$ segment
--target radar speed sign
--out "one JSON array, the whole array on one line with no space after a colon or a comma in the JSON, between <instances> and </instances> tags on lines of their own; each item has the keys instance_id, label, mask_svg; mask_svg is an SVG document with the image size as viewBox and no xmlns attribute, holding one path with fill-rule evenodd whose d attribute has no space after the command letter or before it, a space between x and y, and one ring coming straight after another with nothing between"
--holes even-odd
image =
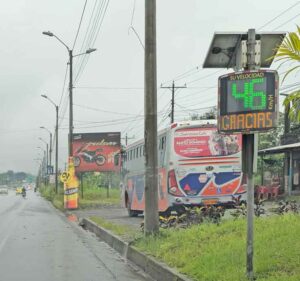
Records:
<instances>
[{"instance_id":1,"label":"radar speed sign","mask_svg":"<svg viewBox=\"0 0 300 281\"><path fill-rule=\"evenodd\" d=\"M267 71L259 70L261 71L252 71L238 72L224 75L219 78L218 127L220 132L237 132L250 133L268 130L276 127L278 120L278 75L276 71L265 70Z\"/></svg>"}]
</instances>

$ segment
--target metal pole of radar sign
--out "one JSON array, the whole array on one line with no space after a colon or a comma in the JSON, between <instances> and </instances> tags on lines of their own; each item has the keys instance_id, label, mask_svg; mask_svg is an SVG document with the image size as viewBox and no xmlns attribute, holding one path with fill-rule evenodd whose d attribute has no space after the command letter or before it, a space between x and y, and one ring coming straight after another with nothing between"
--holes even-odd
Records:
<instances>
[{"instance_id":1,"label":"metal pole of radar sign","mask_svg":"<svg viewBox=\"0 0 300 281\"><path fill-rule=\"evenodd\" d=\"M254 183L253 179L254 165L257 161L256 142L255 134L259 132L264 132L277 127L279 114L278 107L278 75L276 71L265 69L270 67L276 52L276 46L280 45L284 38L286 32L264 32L256 34L255 29L249 29L248 32L216 32L214 35L202 68L233 68L236 72L223 75L219 77L218 86L218 132L225 134L233 134L237 133L243 135L242 159L242 172L247 178L247 261L246 265L247 271L247 275L250 280L254 280L253 261L253 227L254 205Z\"/></svg>"},{"instance_id":2,"label":"metal pole of radar sign","mask_svg":"<svg viewBox=\"0 0 300 281\"><path fill-rule=\"evenodd\" d=\"M254 253L253 244L253 228L254 206L254 192L253 169L254 147L254 134L252 133L250 134L243 134L242 156L243 162L242 168L243 172L247 175L247 240L246 261L247 275L249 280L253 280L254 276L253 271L253 251ZM249 29L248 33L247 46L247 70L255 70L255 46L256 42L255 29Z\"/></svg>"},{"instance_id":3,"label":"metal pole of radar sign","mask_svg":"<svg viewBox=\"0 0 300 281\"><path fill-rule=\"evenodd\" d=\"M260 132L264 132L277 127L278 119L278 76L277 72L272 70L258 69L260 65L260 60L257 55L260 44L256 39L256 34L254 29L249 29L247 36L245 36L247 48L247 58L244 71L230 73L219 77L218 114L218 128L219 132L228 134L237 133L242 133L242 171L247 179L247 247L246 260L247 275L249 280L254 280L253 265L253 230L254 208L254 190L253 169L254 165L257 160L255 146L255 133Z\"/></svg>"}]
</instances>

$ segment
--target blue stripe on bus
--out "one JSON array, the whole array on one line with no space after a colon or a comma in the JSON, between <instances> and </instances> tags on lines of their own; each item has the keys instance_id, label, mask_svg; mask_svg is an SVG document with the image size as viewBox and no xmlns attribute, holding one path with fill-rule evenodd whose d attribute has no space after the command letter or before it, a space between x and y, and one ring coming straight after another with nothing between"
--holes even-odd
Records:
<instances>
[{"instance_id":1,"label":"blue stripe on bus","mask_svg":"<svg viewBox=\"0 0 300 281\"><path fill-rule=\"evenodd\" d=\"M200 175L206 175L206 173L191 173L184 178L179 181L180 185L181 188L189 195L196 195L201 192L201 191L211 178L208 177L206 181L202 183L199 180ZM232 172L221 172L219 173L214 173L215 181L216 185L222 185L240 177L240 173ZM185 188L187 184L190 190L185 190Z\"/></svg>"}]
</instances>

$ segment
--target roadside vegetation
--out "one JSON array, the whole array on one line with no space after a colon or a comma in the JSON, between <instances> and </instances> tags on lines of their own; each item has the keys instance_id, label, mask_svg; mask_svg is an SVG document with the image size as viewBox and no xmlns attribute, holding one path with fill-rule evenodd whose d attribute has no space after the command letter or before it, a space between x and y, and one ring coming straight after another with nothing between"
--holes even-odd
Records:
<instances>
[{"instance_id":1,"label":"roadside vegetation","mask_svg":"<svg viewBox=\"0 0 300 281\"><path fill-rule=\"evenodd\" d=\"M223 219L224 212L223 208L210 207L206 209L190 209L180 216L160 217L160 235L144 237L142 232L125 225L116 224L97 216L89 218L102 227L109 230L127 241L139 250L165 263L194 280L212 281L247 280L245 272L246 256L246 211L241 207L230 211L231 216ZM299 238L300 224L299 205L294 201L279 201L268 210L268 215L263 212L258 212L255 219L254 244L255 253L254 261L256 280L265 281L300 281L300 243ZM256 205L257 210L262 210L260 204ZM143 231L143 222L140 227Z\"/></svg>"},{"instance_id":2,"label":"roadside vegetation","mask_svg":"<svg viewBox=\"0 0 300 281\"><path fill-rule=\"evenodd\" d=\"M96 223L98 225L106 229L119 236L125 240L127 241L131 241L138 237L141 237L141 233L137 232L136 229L134 229L131 227L127 225L124 225L113 223L101 217L97 216L93 216L89 218L89 219Z\"/></svg>"},{"instance_id":3,"label":"roadside vegetation","mask_svg":"<svg viewBox=\"0 0 300 281\"><path fill-rule=\"evenodd\" d=\"M106 206L111 206L120 205L120 191L118 187L119 182L119 178L117 176L109 175L109 176L98 173L86 173L83 179L83 192L80 186L79 193L79 209L89 209L101 207ZM63 200L64 200L63 195L64 193L62 184L60 184L58 194L55 194L54 185L41 185L39 188L41 195L53 203L56 208L63 210L64 205Z\"/></svg>"},{"instance_id":4,"label":"roadside vegetation","mask_svg":"<svg viewBox=\"0 0 300 281\"><path fill-rule=\"evenodd\" d=\"M109 206L120 205L120 190L115 188L110 188L112 189L107 190L107 188L99 187L87 187L84 191L84 195L82 199L81 195L80 193L79 203L79 207L83 209L91 208L95 208L103 206Z\"/></svg>"},{"instance_id":5,"label":"roadside vegetation","mask_svg":"<svg viewBox=\"0 0 300 281\"><path fill-rule=\"evenodd\" d=\"M49 201L58 209L63 210L64 203L63 202L63 191L60 187L58 194L55 193L55 190L53 185L41 185L39 188L40 193L43 197Z\"/></svg>"},{"instance_id":6,"label":"roadside vegetation","mask_svg":"<svg viewBox=\"0 0 300 281\"><path fill-rule=\"evenodd\" d=\"M196 280L207 280L211 281L218 280L222 281L243 280L248 280L245 276L246 252L246 219L239 218L235 220L227 220L218 225L217 224L207 223L196 225L186 229L163 229L158 236L143 237L134 242L134 246L140 250L164 262L170 266L175 267L181 272ZM254 250L255 248L254 266L257 280L266 281L293 281L300 280L300 243L299 239L300 223L300 215L286 214L285 215L260 218L255 219L255 229Z\"/></svg>"}]
</instances>

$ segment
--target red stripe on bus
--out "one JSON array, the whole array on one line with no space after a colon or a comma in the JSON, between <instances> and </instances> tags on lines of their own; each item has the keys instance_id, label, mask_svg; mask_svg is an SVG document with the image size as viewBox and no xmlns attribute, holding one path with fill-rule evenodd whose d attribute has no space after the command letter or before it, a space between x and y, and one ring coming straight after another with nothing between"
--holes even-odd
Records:
<instances>
[{"instance_id":1,"label":"red stripe on bus","mask_svg":"<svg viewBox=\"0 0 300 281\"><path fill-rule=\"evenodd\" d=\"M179 164L180 166L185 165L210 165L225 164L239 164L241 163L236 161L234 162L227 162L221 161L223 162L207 162L193 163L195 162L191 163L181 163Z\"/></svg>"},{"instance_id":2,"label":"red stripe on bus","mask_svg":"<svg viewBox=\"0 0 300 281\"><path fill-rule=\"evenodd\" d=\"M229 159L227 160L239 159L239 157L212 157L214 158L209 158L193 159L181 159L178 161L200 161L205 160L203 161L207 160L205 161L210 160L224 160Z\"/></svg>"}]
</instances>

